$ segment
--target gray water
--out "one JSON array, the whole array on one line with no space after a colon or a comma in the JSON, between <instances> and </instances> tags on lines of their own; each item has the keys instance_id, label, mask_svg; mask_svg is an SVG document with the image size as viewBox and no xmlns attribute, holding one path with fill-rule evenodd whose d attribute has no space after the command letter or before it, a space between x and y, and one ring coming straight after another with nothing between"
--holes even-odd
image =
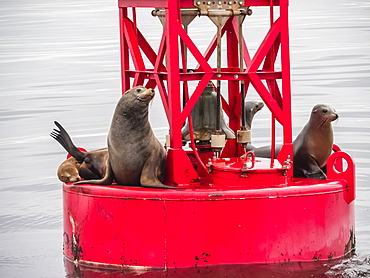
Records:
<instances>
[{"instance_id":1,"label":"gray water","mask_svg":"<svg viewBox=\"0 0 370 278\"><path fill-rule=\"evenodd\" d=\"M120 81L118 17L116 0L99 1L73 0L48 1L44 0L0 0L0 124L0 277L77 277L79 272L69 273L70 266L65 269L62 252L62 196L61 185L56 176L57 167L65 159L66 153L49 135L55 119L68 130L76 144L90 150L106 146L106 137L113 110L120 95ZM290 34L294 136L298 133L307 120L311 108L318 103L326 103L336 109L340 117L334 125L335 143L353 156L356 164L357 195L356 204L356 231L357 245L356 256L335 263L318 272L315 267L304 272L286 271L269 272L268 267L259 269L261 277L370 277L370 191L369 187L370 145L370 2L365 0L308 1L290 1ZM268 20L266 10L255 8L244 32L251 42L253 52L263 37ZM150 119L157 137L163 142L168 129L158 95L151 106ZM268 142L269 113L265 108L256 117L253 128L256 145ZM214 33L214 26L201 23L206 19L198 18L190 26L190 33L197 45L204 49L209 41L203 35L207 28ZM159 40L156 31L160 26L156 19L151 17L148 10L138 14L147 18L140 27L149 40L156 44ZM249 277L245 271L236 269L228 272L231 277ZM171 277L195 277L190 274L175 274ZM84 277L92 277L85 273Z\"/></svg>"}]
</instances>

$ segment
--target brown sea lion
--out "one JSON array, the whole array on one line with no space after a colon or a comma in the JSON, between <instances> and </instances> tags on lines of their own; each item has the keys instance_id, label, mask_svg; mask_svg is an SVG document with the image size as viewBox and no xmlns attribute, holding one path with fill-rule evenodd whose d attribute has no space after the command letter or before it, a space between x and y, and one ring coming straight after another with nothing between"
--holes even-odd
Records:
<instances>
[{"instance_id":1,"label":"brown sea lion","mask_svg":"<svg viewBox=\"0 0 370 278\"><path fill-rule=\"evenodd\" d=\"M329 105L319 104L313 107L309 121L304 127L293 142L294 150L294 158L293 162L294 166L294 177L304 177L318 179L326 179L326 176L322 169L326 164L328 158L332 152L333 140L333 131L331 122L337 119L339 115ZM256 156L269 158L271 155L271 146L266 146L257 148L248 143L246 151L253 151ZM277 145L275 151L275 158L281 149L281 145Z\"/></svg>"},{"instance_id":2,"label":"brown sea lion","mask_svg":"<svg viewBox=\"0 0 370 278\"><path fill-rule=\"evenodd\" d=\"M293 162L294 166L294 177L304 177L318 179L326 179L325 173L321 170L325 165L332 151L334 137L331 122L338 118L338 114L330 106L322 104L317 104L312 110L309 122L304 127L293 142L294 148L294 158Z\"/></svg>"},{"instance_id":3,"label":"brown sea lion","mask_svg":"<svg viewBox=\"0 0 370 278\"><path fill-rule=\"evenodd\" d=\"M77 148L73 143L69 135L62 125L55 120L55 124L60 130L55 129L51 132L50 136L59 142L66 150L72 157L74 157L79 164L79 176L84 179L100 179L105 176L107 166L108 156L108 152L107 148L84 152ZM72 175L74 174L75 170L70 167L66 168L70 170L69 174ZM59 177L59 170L58 175Z\"/></svg>"},{"instance_id":4,"label":"brown sea lion","mask_svg":"<svg viewBox=\"0 0 370 278\"><path fill-rule=\"evenodd\" d=\"M70 183L79 181L81 178L79 172L81 165L74 157L70 157L62 162L58 168L57 175L60 181L64 182L65 183Z\"/></svg>"},{"instance_id":5,"label":"brown sea lion","mask_svg":"<svg viewBox=\"0 0 370 278\"><path fill-rule=\"evenodd\" d=\"M84 184L111 185L114 180L117 184L124 185L130 185L146 187L167 188L173 188L163 184L165 175L166 155L165 149L155 136L148 120L148 107L155 94L153 89L148 89L142 86L137 86L125 92L121 97L116 107L111 124L107 139L108 145L108 162L107 173L102 180L87 180L78 182L74 184Z\"/></svg>"}]
</instances>

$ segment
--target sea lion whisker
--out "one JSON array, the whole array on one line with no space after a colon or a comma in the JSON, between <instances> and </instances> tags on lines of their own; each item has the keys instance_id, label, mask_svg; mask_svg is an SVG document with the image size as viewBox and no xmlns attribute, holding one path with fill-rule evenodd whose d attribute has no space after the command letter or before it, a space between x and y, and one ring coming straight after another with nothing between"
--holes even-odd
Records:
<instances>
[{"instance_id":1,"label":"sea lion whisker","mask_svg":"<svg viewBox=\"0 0 370 278\"><path fill-rule=\"evenodd\" d=\"M328 122L330 125L330 122L328 118L323 118L319 123L319 128L324 129L328 127Z\"/></svg>"}]
</instances>

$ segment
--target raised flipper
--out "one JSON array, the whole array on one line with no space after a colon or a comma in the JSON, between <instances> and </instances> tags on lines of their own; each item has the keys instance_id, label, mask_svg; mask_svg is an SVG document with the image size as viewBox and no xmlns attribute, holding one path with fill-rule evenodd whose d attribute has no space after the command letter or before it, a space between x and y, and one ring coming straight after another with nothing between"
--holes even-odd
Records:
<instances>
[{"instance_id":1,"label":"raised flipper","mask_svg":"<svg viewBox=\"0 0 370 278\"><path fill-rule=\"evenodd\" d=\"M50 136L59 142L69 154L75 158L80 164L84 161L86 154L78 149L73 143L69 135L63 127L56 121L54 121L55 125L61 130L53 129L53 130L50 134Z\"/></svg>"}]
</instances>

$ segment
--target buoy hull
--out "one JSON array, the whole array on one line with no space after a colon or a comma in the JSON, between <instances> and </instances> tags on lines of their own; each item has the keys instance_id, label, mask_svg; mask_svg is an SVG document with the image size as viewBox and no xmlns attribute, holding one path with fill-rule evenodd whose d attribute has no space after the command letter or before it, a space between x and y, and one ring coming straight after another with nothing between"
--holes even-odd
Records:
<instances>
[{"instance_id":1,"label":"buoy hull","mask_svg":"<svg viewBox=\"0 0 370 278\"><path fill-rule=\"evenodd\" d=\"M295 179L289 186L259 189L188 189L170 190L112 186L75 186L71 184L63 184L64 206L64 253L67 259L83 264L98 266L137 266L159 268L189 267L225 264L271 263L301 261L330 260L341 257L355 248L354 223L354 201L348 202L348 189L345 180L327 180L323 181Z\"/></svg>"}]
</instances>

